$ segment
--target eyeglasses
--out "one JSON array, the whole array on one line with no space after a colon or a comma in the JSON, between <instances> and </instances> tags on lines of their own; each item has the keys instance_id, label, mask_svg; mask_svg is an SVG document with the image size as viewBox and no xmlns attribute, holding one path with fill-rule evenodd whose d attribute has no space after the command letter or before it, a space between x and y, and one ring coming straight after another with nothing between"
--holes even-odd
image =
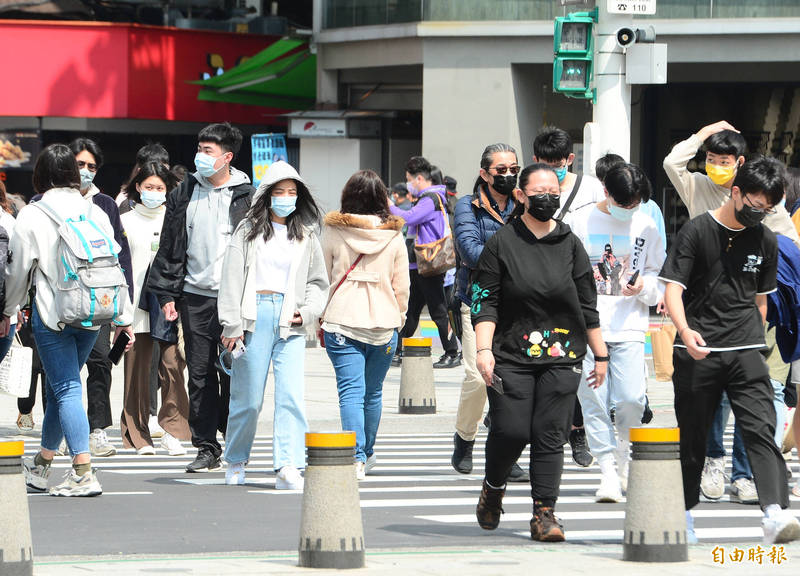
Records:
<instances>
[{"instance_id":1,"label":"eyeglasses","mask_svg":"<svg viewBox=\"0 0 800 576\"><path fill-rule=\"evenodd\" d=\"M517 174L521 171L521 167L518 165L507 166L501 164L488 168L488 170L494 169L498 175L505 175L508 171L513 175Z\"/></svg>"},{"instance_id":2,"label":"eyeglasses","mask_svg":"<svg viewBox=\"0 0 800 576\"><path fill-rule=\"evenodd\" d=\"M88 163L84 161L78 160L77 163L79 169L88 168L88 170L92 172L97 172L98 168L97 164L93 163Z\"/></svg>"},{"instance_id":3,"label":"eyeglasses","mask_svg":"<svg viewBox=\"0 0 800 576\"><path fill-rule=\"evenodd\" d=\"M141 189L148 192L166 192L166 187L162 185L149 185L141 187L143 188Z\"/></svg>"},{"instance_id":4,"label":"eyeglasses","mask_svg":"<svg viewBox=\"0 0 800 576\"><path fill-rule=\"evenodd\" d=\"M548 194L553 195L560 195L560 190L557 186L553 188L539 188L531 190L525 190L525 194L530 197Z\"/></svg>"},{"instance_id":5,"label":"eyeglasses","mask_svg":"<svg viewBox=\"0 0 800 576\"><path fill-rule=\"evenodd\" d=\"M776 214L777 210L774 208L760 208L753 205L751 200L749 200L749 197L746 193L743 197L743 199L748 199L747 205L755 212L758 213L762 213L770 215Z\"/></svg>"}]
</instances>

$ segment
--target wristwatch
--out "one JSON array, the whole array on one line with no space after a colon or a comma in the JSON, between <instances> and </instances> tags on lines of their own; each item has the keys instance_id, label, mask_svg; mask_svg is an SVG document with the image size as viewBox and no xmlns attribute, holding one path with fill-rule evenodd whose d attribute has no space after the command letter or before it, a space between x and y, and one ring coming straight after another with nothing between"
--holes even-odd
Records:
<instances>
[{"instance_id":1,"label":"wristwatch","mask_svg":"<svg viewBox=\"0 0 800 576\"><path fill-rule=\"evenodd\" d=\"M609 362L610 358L607 354L606 356L595 356L594 358L595 362Z\"/></svg>"}]
</instances>

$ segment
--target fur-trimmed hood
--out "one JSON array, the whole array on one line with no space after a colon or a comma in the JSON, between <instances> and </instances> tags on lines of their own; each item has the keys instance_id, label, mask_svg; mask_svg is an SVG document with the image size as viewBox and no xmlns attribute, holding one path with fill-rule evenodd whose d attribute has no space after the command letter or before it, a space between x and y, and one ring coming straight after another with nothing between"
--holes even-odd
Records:
<instances>
[{"instance_id":1,"label":"fur-trimmed hood","mask_svg":"<svg viewBox=\"0 0 800 576\"><path fill-rule=\"evenodd\" d=\"M404 222L400 217L390 215L384 223L376 216L352 214L335 211L325 215L324 222L326 229L326 235L339 237L355 252L365 254L375 254L384 249L392 239L401 234Z\"/></svg>"}]
</instances>

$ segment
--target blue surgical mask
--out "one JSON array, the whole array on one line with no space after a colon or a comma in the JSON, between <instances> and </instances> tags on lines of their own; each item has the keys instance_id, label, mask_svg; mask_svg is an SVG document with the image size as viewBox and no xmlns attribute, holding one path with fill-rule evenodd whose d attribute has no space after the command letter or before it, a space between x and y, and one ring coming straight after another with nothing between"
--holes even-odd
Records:
<instances>
[{"instance_id":1,"label":"blue surgical mask","mask_svg":"<svg viewBox=\"0 0 800 576\"><path fill-rule=\"evenodd\" d=\"M198 152L195 157L195 166L199 174L205 178L209 178L212 177L224 167L224 163L219 169L215 169L214 166L218 158L212 156L201 152Z\"/></svg>"},{"instance_id":2,"label":"blue surgical mask","mask_svg":"<svg viewBox=\"0 0 800 576\"><path fill-rule=\"evenodd\" d=\"M81 190L86 190L90 187L92 183L96 173L91 171L86 168L80 169L81 185Z\"/></svg>"},{"instance_id":3,"label":"blue surgical mask","mask_svg":"<svg viewBox=\"0 0 800 576\"><path fill-rule=\"evenodd\" d=\"M416 188L414 186L411 182L406 182L406 187L409 193L414 198L417 194Z\"/></svg>"},{"instance_id":4,"label":"blue surgical mask","mask_svg":"<svg viewBox=\"0 0 800 576\"><path fill-rule=\"evenodd\" d=\"M296 196L277 196L272 198L270 207L273 213L277 216L283 218L287 217L295 211L297 198Z\"/></svg>"},{"instance_id":5,"label":"blue surgical mask","mask_svg":"<svg viewBox=\"0 0 800 576\"><path fill-rule=\"evenodd\" d=\"M630 221L633 217L635 213L639 210L639 205L633 208L626 209L613 204L609 201L607 204L611 216L621 221Z\"/></svg>"},{"instance_id":6,"label":"blue surgical mask","mask_svg":"<svg viewBox=\"0 0 800 576\"><path fill-rule=\"evenodd\" d=\"M144 190L140 192L141 196L141 200L143 205L149 208L157 208L166 202L166 192L161 192Z\"/></svg>"},{"instance_id":7,"label":"blue surgical mask","mask_svg":"<svg viewBox=\"0 0 800 576\"><path fill-rule=\"evenodd\" d=\"M786 197L784 196L778 204L778 206L784 207L785 209L786 203Z\"/></svg>"},{"instance_id":8,"label":"blue surgical mask","mask_svg":"<svg viewBox=\"0 0 800 576\"><path fill-rule=\"evenodd\" d=\"M556 173L559 183L563 182L568 172L568 168L565 164L565 166L558 168L554 169Z\"/></svg>"}]
</instances>

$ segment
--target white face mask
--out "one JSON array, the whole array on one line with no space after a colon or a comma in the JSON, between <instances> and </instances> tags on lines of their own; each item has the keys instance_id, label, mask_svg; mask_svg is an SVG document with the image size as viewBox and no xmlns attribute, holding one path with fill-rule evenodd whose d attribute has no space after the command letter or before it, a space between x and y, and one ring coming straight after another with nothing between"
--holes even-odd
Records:
<instances>
[{"instance_id":1,"label":"white face mask","mask_svg":"<svg viewBox=\"0 0 800 576\"><path fill-rule=\"evenodd\" d=\"M611 215L615 218L621 221L630 221L633 217L635 213L639 210L639 205L633 208L626 209L613 204L610 202L608 202L607 206Z\"/></svg>"},{"instance_id":2,"label":"white face mask","mask_svg":"<svg viewBox=\"0 0 800 576\"><path fill-rule=\"evenodd\" d=\"M197 152L195 158L195 166L199 174L205 178L212 177L224 167L224 164L215 170L214 166L218 158L201 152Z\"/></svg>"},{"instance_id":3,"label":"white face mask","mask_svg":"<svg viewBox=\"0 0 800 576\"><path fill-rule=\"evenodd\" d=\"M81 190L87 190L91 185L96 174L96 173L91 171L86 168L82 168L84 169L80 169L81 186Z\"/></svg>"},{"instance_id":4,"label":"white face mask","mask_svg":"<svg viewBox=\"0 0 800 576\"><path fill-rule=\"evenodd\" d=\"M141 200L143 205L149 208L157 208L166 202L166 192L151 191L145 190L140 191Z\"/></svg>"}]
</instances>

